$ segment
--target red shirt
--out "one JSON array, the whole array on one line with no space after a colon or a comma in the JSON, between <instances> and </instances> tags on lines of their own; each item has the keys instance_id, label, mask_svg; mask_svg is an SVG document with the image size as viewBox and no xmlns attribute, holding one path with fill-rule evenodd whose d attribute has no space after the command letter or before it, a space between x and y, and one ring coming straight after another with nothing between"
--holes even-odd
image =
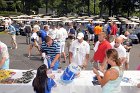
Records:
<instances>
[{"instance_id":1,"label":"red shirt","mask_svg":"<svg viewBox=\"0 0 140 93\"><path fill-rule=\"evenodd\" d=\"M117 25L113 25L111 28L111 35L116 35L117 31L118 30Z\"/></svg>"},{"instance_id":2,"label":"red shirt","mask_svg":"<svg viewBox=\"0 0 140 93\"><path fill-rule=\"evenodd\" d=\"M94 54L93 60L94 59L97 63L98 59L100 63L103 63L104 59L106 56L106 52L107 50L112 48L110 44L106 39L105 41L104 41L101 43L99 45L97 50Z\"/></svg>"}]
</instances>

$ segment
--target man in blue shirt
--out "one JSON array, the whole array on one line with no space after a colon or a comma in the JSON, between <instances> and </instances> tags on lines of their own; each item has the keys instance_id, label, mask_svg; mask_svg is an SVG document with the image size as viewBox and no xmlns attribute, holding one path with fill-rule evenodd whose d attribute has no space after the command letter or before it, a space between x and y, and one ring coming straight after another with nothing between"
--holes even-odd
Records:
<instances>
[{"instance_id":1,"label":"man in blue shirt","mask_svg":"<svg viewBox=\"0 0 140 93\"><path fill-rule=\"evenodd\" d=\"M60 52L60 44L59 46L58 42L53 41L53 39L51 37L47 36L45 37L45 41L42 42L41 48L41 52L46 54L47 55L47 59L48 65L47 63L48 67L48 68L52 68L53 70L57 70L59 66L59 62Z\"/></svg>"},{"instance_id":2,"label":"man in blue shirt","mask_svg":"<svg viewBox=\"0 0 140 93\"><path fill-rule=\"evenodd\" d=\"M42 42L45 41L45 37L48 35L49 27L48 25L45 25L43 30L39 31L41 32L41 36Z\"/></svg>"}]
</instances>

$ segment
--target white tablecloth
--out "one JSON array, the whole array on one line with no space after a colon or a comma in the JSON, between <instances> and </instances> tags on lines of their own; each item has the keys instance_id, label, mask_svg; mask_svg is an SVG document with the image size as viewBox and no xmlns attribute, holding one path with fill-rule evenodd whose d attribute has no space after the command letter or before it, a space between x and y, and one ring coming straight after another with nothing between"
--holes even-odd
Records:
<instances>
[{"instance_id":1,"label":"white tablecloth","mask_svg":"<svg viewBox=\"0 0 140 93\"><path fill-rule=\"evenodd\" d=\"M92 83L93 77L95 76L92 71L83 71L80 73L80 77L76 78L69 84L65 84L60 81L60 75L61 77L62 73L53 72L55 73L55 79L54 79L57 84L57 87L52 88L52 93L101 93L102 89L100 85L98 85L94 86ZM125 71L124 73L124 77L126 77L131 78L131 82L125 83L126 82L121 82L121 84L122 92L120 93L140 93L140 88L137 88L136 85L139 81L140 84L140 71ZM32 86L32 82L31 82L27 84L0 84L0 93L34 93ZM14 78L21 77L23 71L26 71L24 70L13 70L17 73L12 77Z\"/></svg>"}]
</instances>

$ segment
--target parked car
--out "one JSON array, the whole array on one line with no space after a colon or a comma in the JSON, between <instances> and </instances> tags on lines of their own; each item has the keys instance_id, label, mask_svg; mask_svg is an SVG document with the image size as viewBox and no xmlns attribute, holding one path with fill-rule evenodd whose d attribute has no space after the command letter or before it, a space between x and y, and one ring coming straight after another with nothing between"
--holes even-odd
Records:
<instances>
[{"instance_id":1,"label":"parked car","mask_svg":"<svg viewBox=\"0 0 140 93\"><path fill-rule=\"evenodd\" d=\"M5 26L1 25L0 28L0 32L4 31L5 30Z\"/></svg>"}]
</instances>

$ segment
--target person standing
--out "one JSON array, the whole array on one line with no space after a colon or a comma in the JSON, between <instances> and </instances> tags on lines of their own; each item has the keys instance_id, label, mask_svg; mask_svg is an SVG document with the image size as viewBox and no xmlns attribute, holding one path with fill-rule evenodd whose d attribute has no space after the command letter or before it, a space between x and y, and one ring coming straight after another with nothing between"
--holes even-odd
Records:
<instances>
[{"instance_id":1,"label":"person standing","mask_svg":"<svg viewBox=\"0 0 140 93\"><path fill-rule=\"evenodd\" d=\"M122 63L121 62L121 66L123 66L127 60L126 55L126 50L122 44L122 37L119 37L115 38L115 41L111 43L112 48L116 50L117 50L119 57L120 58Z\"/></svg>"},{"instance_id":2,"label":"person standing","mask_svg":"<svg viewBox=\"0 0 140 93\"><path fill-rule=\"evenodd\" d=\"M125 69L128 70L129 66L129 61L130 51L133 45L132 40L129 38L130 34L127 30L124 34L125 35L121 35L119 36L123 36L123 40L122 44L126 50L127 61L125 63Z\"/></svg>"},{"instance_id":3,"label":"person standing","mask_svg":"<svg viewBox=\"0 0 140 93\"><path fill-rule=\"evenodd\" d=\"M113 42L117 35L118 28L116 23L114 21L113 23L112 21L111 26L110 39L109 37L110 42Z\"/></svg>"},{"instance_id":4,"label":"person standing","mask_svg":"<svg viewBox=\"0 0 140 93\"><path fill-rule=\"evenodd\" d=\"M40 54L40 48L38 43L39 41L39 36L37 34L38 29L37 28L33 28L33 34L31 36L31 44L29 46L28 56L30 59L31 55L31 52L33 47L36 47L38 50Z\"/></svg>"},{"instance_id":5,"label":"person standing","mask_svg":"<svg viewBox=\"0 0 140 93\"><path fill-rule=\"evenodd\" d=\"M94 32L95 36L94 41L95 44L98 40L98 36L102 31L102 27L100 27L100 24L97 24L94 28Z\"/></svg>"},{"instance_id":6,"label":"person standing","mask_svg":"<svg viewBox=\"0 0 140 93\"><path fill-rule=\"evenodd\" d=\"M59 23L58 29L58 33L57 36L58 34L57 40L60 44L60 51L62 54L64 58L63 64L64 63L66 62L65 46L65 43L66 39L68 36L68 34L66 30L61 23L60 25Z\"/></svg>"},{"instance_id":7,"label":"person standing","mask_svg":"<svg viewBox=\"0 0 140 93\"><path fill-rule=\"evenodd\" d=\"M76 37L76 31L73 27L73 25L74 24L70 23L69 24L68 37L67 42L68 52L70 47L70 46L72 42Z\"/></svg>"},{"instance_id":8,"label":"person standing","mask_svg":"<svg viewBox=\"0 0 140 93\"><path fill-rule=\"evenodd\" d=\"M85 69L87 66L89 58L90 48L89 44L85 41L83 40L84 36L84 35L81 31L79 34L78 32L77 39L73 41L70 47L69 54L69 63L75 63L81 67L81 68Z\"/></svg>"},{"instance_id":9,"label":"person standing","mask_svg":"<svg viewBox=\"0 0 140 93\"><path fill-rule=\"evenodd\" d=\"M9 59L9 55L7 45L0 41L0 57L1 55L0 59L1 57L0 62L0 69L9 69L9 64L10 60Z\"/></svg>"},{"instance_id":10,"label":"person standing","mask_svg":"<svg viewBox=\"0 0 140 93\"><path fill-rule=\"evenodd\" d=\"M14 49L18 49L17 48L16 35L16 31L14 26L11 25L13 24L9 24L8 30L10 30L8 32L10 35L12 39L11 41L12 47L10 48Z\"/></svg>"},{"instance_id":11,"label":"person standing","mask_svg":"<svg viewBox=\"0 0 140 93\"><path fill-rule=\"evenodd\" d=\"M44 53L45 53L48 62L47 66L48 64L48 68L52 68L53 70L57 70L59 66L59 62L60 52L60 44L57 43L59 42L54 41L50 36L46 36L45 39L46 40L42 42L41 48L41 52Z\"/></svg>"},{"instance_id":12,"label":"person standing","mask_svg":"<svg viewBox=\"0 0 140 93\"><path fill-rule=\"evenodd\" d=\"M30 22L27 22L27 23L24 28L25 29L23 29L26 34L26 43L29 44L30 44L31 35L32 31L32 26L31 28Z\"/></svg>"},{"instance_id":13,"label":"person standing","mask_svg":"<svg viewBox=\"0 0 140 93\"><path fill-rule=\"evenodd\" d=\"M92 44L94 41L94 30L93 32L94 28L93 21L90 21L88 25L87 23L87 26L86 26L89 33L89 44L91 40L92 42L93 40Z\"/></svg>"},{"instance_id":14,"label":"person standing","mask_svg":"<svg viewBox=\"0 0 140 93\"><path fill-rule=\"evenodd\" d=\"M106 36L105 32L101 32L98 36L98 40L95 45L96 48L94 48L95 52L93 58L92 57L91 62L93 62L93 66L96 68L98 68L98 66L101 66L103 70L104 69L105 69L106 64L105 60L106 56L106 52L107 50L112 48L109 42L105 39L106 37Z\"/></svg>"},{"instance_id":15,"label":"person standing","mask_svg":"<svg viewBox=\"0 0 140 93\"><path fill-rule=\"evenodd\" d=\"M58 28L57 30L56 25L51 25L49 32L48 36L49 35L53 40L56 40L57 33L58 31L57 32Z\"/></svg>"},{"instance_id":16,"label":"person standing","mask_svg":"<svg viewBox=\"0 0 140 93\"><path fill-rule=\"evenodd\" d=\"M97 69L93 68L93 72L95 73L98 80L101 85L102 89L102 93L121 93L121 89L120 85L123 75L123 69L119 66L121 66L121 61L120 63L118 52L114 49L110 49L106 51L106 57L107 63L111 65L111 68L107 70L103 73L104 75L105 76L101 77Z\"/></svg>"},{"instance_id":17,"label":"person standing","mask_svg":"<svg viewBox=\"0 0 140 93\"><path fill-rule=\"evenodd\" d=\"M42 42L45 41L45 37L49 34L49 25L44 25L44 29L39 31L41 32L40 35Z\"/></svg>"}]
</instances>

